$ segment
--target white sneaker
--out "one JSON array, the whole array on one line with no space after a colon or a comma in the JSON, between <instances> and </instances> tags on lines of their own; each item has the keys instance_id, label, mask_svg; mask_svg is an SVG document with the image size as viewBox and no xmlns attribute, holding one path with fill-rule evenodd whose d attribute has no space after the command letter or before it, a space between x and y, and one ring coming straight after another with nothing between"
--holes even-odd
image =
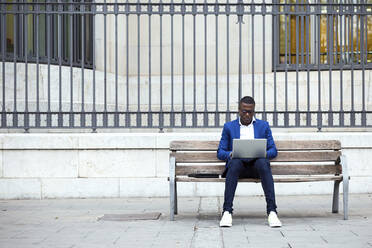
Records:
<instances>
[{"instance_id":1,"label":"white sneaker","mask_svg":"<svg viewBox=\"0 0 372 248\"><path fill-rule=\"evenodd\" d=\"M276 212L272 211L271 211L268 217L268 223L270 227L281 227L282 225L282 224L278 217L277 216Z\"/></svg>"},{"instance_id":2,"label":"white sneaker","mask_svg":"<svg viewBox=\"0 0 372 248\"><path fill-rule=\"evenodd\" d=\"M232 225L232 214L227 211L224 211L223 215L220 222L220 227L231 227Z\"/></svg>"}]
</instances>

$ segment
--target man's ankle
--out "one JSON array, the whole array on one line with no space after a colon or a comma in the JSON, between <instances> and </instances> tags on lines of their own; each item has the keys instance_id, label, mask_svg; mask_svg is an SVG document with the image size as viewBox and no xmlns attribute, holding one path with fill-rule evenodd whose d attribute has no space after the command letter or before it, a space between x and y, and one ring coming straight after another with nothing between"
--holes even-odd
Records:
<instances>
[{"instance_id":1,"label":"man's ankle","mask_svg":"<svg viewBox=\"0 0 372 248\"><path fill-rule=\"evenodd\" d=\"M267 215L271 214L269 213L272 212L276 212L274 213L278 214L276 209L271 209L273 210L267 210Z\"/></svg>"},{"instance_id":2,"label":"man's ankle","mask_svg":"<svg viewBox=\"0 0 372 248\"><path fill-rule=\"evenodd\" d=\"M229 210L223 210L222 213L223 216L223 213L227 211L228 212L231 214L232 214L232 209L231 211Z\"/></svg>"}]
</instances>

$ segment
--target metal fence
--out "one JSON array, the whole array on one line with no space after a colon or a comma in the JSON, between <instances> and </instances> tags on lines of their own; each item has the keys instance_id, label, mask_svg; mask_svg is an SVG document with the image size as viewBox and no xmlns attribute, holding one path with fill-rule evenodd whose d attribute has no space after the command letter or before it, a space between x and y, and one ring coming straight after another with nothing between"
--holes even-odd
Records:
<instances>
[{"instance_id":1,"label":"metal fence","mask_svg":"<svg viewBox=\"0 0 372 248\"><path fill-rule=\"evenodd\" d=\"M256 117L268 120L273 127L372 127L372 100L367 90L372 87L370 73L372 54L372 5L367 1L327 1L281 0L270 2L247 2L240 0L236 2L185 1L179 2L129 2L31 1L1 1L0 6L1 50L1 128L93 128L139 128L218 127L237 116L237 101L244 95L252 95L257 100Z\"/></svg>"}]
</instances>

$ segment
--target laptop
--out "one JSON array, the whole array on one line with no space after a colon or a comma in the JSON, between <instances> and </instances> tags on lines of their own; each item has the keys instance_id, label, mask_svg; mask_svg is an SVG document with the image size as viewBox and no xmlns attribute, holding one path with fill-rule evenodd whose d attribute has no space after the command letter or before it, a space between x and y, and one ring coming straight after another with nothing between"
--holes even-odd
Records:
<instances>
[{"instance_id":1,"label":"laptop","mask_svg":"<svg viewBox=\"0 0 372 248\"><path fill-rule=\"evenodd\" d=\"M266 157L266 148L267 140L265 139L233 139L233 145L232 158L255 158Z\"/></svg>"}]
</instances>

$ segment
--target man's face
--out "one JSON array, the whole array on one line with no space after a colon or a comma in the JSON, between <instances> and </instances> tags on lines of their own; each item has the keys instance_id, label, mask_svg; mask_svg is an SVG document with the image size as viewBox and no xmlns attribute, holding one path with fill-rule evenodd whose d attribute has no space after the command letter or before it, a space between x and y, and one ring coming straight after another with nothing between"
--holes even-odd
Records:
<instances>
[{"instance_id":1,"label":"man's face","mask_svg":"<svg viewBox=\"0 0 372 248\"><path fill-rule=\"evenodd\" d=\"M239 107L239 112L240 120L243 125L249 125L252 121L255 111L255 106L256 105L252 104L241 103Z\"/></svg>"}]
</instances>

